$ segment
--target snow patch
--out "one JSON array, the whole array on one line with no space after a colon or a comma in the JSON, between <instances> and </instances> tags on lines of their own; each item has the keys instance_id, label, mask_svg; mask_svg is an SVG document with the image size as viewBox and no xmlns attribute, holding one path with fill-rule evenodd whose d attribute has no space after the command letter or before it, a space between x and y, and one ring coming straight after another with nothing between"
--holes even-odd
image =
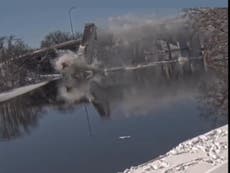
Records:
<instances>
[{"instance_id":1,"label":"snow patch","mask_svg":"<svg viewBox=\"0 0 230 173\"><path fill-rule=\"evenodd\" d=\"M199 136L192 139L179 144L178 146L174 148L164 155L160 156L159 158L144 164L138 166L132 167L123 171L123 173L185 173L183 172L190 173L206 173L204 172L211 173L223 173L228 171L226 166L228 161L228 125L226 125Z\"/></svg>"}]
</instances>

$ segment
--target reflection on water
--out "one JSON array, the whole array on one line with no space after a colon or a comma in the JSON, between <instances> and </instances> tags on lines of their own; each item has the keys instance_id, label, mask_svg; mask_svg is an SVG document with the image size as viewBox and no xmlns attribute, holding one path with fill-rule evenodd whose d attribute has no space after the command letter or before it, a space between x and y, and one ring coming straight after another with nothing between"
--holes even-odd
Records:
<instances>
[{"instance_id":1,"label":"reflection on water","mask_svg":"<svg viewBox=\"0 0 230 173\"><path fill-rule=\"evenodd\" d=\"M39 120L42 115L43 110L44 106L51 104L60 104L55 100L56 95L56 91L55 86L51 84L44 87L36 90L36 92L27 94L16 98L6 102L0 103L0 135L2 139L10 139L21 135L25 133L30 131L30 127L38 126L37 125Z\"/></svg>"},{"instance_id":2,"label":"reflection on water","mask_svg":"<svg viewBox=\"0 0 230 173\"><path fill-rule=\"evenodd\" d=\"M81 80L73 78L64 79L59 81L53 82L33 92L0 104L1 117L1 138L6 139L19 136L25 132L29 132L30 127L36 126L41 116L47 107L52 107L60 111L67 111L77 105L87 103L92 104L94 108L100 116L102 118L109 118L115 109L123 112L123 115L135 116L136 115L146 115L158 107L163 107L171 103L187 98L195 98L199 103L200 114L206 118L215 117L216 120L221 118L225 120L228 110L227 106L228 98L226 90L227 90L226 80L220 79L213 76L207 76L207 74L200 74L199 77L195 74L191 74L186 78L178 78L169 80L155 73L154 69L145 69L132 72L126 72L112 73L107 76L95 76L94 78L87 80Z\"/></svg>"},{"instance_id":3,"label":"reflection on water","mask_svg":"<svg viewBox=\"0 0 230 173\"><path fill-rule=\"evenodd\" d=\"M70 114L79 119L74 127L72 120L65 116L61 118L63 122L66 126L58 133L67 133L63 138L56 137L60 144L56 144L47 142L50 147L58 148L64 145L69 145L76 140L80 140L81 145L79 147L87 153L72 154L65 152L68 149L63 148L64 157L69 157L70 154L72 159L84 166L87 161L81 157L93 157L89 160L95 163L91 168L87 168L87 173L97 168L98 172L114 172L138 163L145 161L166 151L181 141L220 125L227 123L227 97L224 89L227 89L226 81L217 78L203 73L186 73L180 76L180 72L172 74L170 78L165 75L160 75L156 69L151 68L127 72L123 71L111 73L106 76L97 75L92 78L87 80L83 80L72 78L65 79L53 82L28 94L23 95L9 101L0 104L0 136L2 140L10 140L12 143L13 150L17 150L17 146L13 144L17 137L24 136L25 140L18 138L24 141L24 145L30 144L35 146L37 145L30 140L30 136L23 134L31 132L31 138L35 138L33 134L34 127L46 131L44 137L39 135L36 139L49 141L53 138L47 139L46 133L51 133L57 135L52 133L52 129L57 129L54 123L60 124L52 114L57 116ZM117 156L111 159L106 156L101 155L101 161L107 163L107 165L97 167L96 165L102 165L91 154L97 152L91 149L88 152L85 148L89 143L97 148L98 152L105 152L109 153L120 152L128 152L129 154L122 159ZM129 142L129 147L123 148L104 132L114 134L123 135L139 136L141 141L146 143L137 143L135 141ZM71 172L77 171L84 172L85 167L81 166L77 168L66 163L63 163L62 168ZM74 128L81 127L87 120L87 132L83 131L74 131L70 132L67 128ZM45 121L51 122L54 118L53 126L43 127L45 117L52 117ZM143 155L138 152L139 156L135 155L137 147L146 147L146 151L142 151ZM108 125L100 124L95 115L107 120ZM49 156L48 163L52 165L53 161L60 158L52 158L55 156ZM84 135L88 137L88 132L94 139L89 142ZM79 139L68 138L68 136L72 136L79 133ZM179 131L175 132L171 129L183 128L185 132ZM47 151L40 149L42 157L45 156ZM183 123L187 119L192 122L187 126ZM55 167L59 167L55 163L52 170L59 172ZM43 172L47 169L41 165L39 167ZM1 168L4 170L13 170L6 166ZM10 157L5 157L9 159L15 156L12 152ZM125 133L121 134L121 129L126 129ZM103 140L95 139L94 134ZM152 139L146 134L152 133ZM116 162L115 166L111 166L111 162ZM66 143L60 142L65 138ZM3 152L1 146L0 142L0 152ZM0 156L0 160L4 160L3 156ZM203 116L208 119L202 120ZM103 127L105 131L99 129ZM31 164L36 164L31 160ZM106 145L108 149L103 148ZM157 138L157 142L153 139ZM31 170L23 169L25 171Z\"/></svg>"},{"instance_id":4,"label":"reflection on water","mask_svg":"<svg viewBox=\"0 0 230 173\"><path fill-rule=\"evenodd\" d=\"M13 137L16 137L20 135L25 131L25 132L29 132L29 127L36 126L39 118L40 118L40 114L41 108L37 107L32 108L28 108L27 100L22 99L19 99L15 100L11 101L13 102L1 104L0 108L1 114L1 122L0 126L1 132L1 138L5 139L9 139Z\"/></svg>"},{"instance_id":5,"label":"reflection on water","mask_svg":"<svg viewBox=\"0 0 230 173\"><path fill-rule=\"evenodd\" d=\"M219 122L227 122L228 108L228 78L226 72L225 74L221 73L215 73L214 75L204 82L201 82L199 86L199 92L202 93L197 96L197 101L199 102L199 106L200 114L203 118L208 119L212 119L213 124L214 123L213 127L217 126L215 124Z\"/></svg>"}]
</instances>

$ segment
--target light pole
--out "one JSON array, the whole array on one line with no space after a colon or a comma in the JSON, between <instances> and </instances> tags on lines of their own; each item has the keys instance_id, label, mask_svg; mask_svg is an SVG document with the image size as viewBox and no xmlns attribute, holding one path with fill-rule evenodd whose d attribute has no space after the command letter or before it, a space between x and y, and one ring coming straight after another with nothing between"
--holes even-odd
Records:
<instances>
[{"instance_id":1,"label":"light pole","mask_svg":"<svg viewBox=\"0 0 230 173\"><path fill-rule=\"evenodd\" d=\"M72 36L74 39L74 36L73 27L71 14L72 10L76 9L75 5L74 7L73 5L68 11L70 23L71 27Z\"/></svg>"}]
</instances>

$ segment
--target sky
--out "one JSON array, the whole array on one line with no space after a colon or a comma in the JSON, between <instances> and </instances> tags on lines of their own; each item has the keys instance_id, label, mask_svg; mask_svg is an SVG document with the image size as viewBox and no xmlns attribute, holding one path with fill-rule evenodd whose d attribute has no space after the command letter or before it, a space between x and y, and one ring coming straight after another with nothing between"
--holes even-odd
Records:
<instances>
[{"instance_id":1,"label":"sky","mask_svg":"<svg viewBox=\"0 0 230 173\"><path fill-rule=\"evenodd\" d=\"M22 39L30 46L34 48L39 47L41 41L47 33L57 30L61 30L67 32L71 32L68 10L73 6L77 7L71 12L74 30L82 32L85 23L90 22L95 22L96 24L106 20L111 17L121 16L129 14L141 15L145 14L168 15L176 14L182 8L205 7L228 7L228 0L112 0L114 1L108 0L0 0L0 36L14 35L18 38Z\"/></svg>"}]
</instances>

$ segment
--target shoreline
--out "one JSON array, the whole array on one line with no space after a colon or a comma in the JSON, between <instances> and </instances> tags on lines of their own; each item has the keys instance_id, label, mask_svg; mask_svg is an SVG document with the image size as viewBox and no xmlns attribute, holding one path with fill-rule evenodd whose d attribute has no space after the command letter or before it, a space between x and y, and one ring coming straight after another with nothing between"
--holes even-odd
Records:
<instances>
[{"instance_id":1,"label":"shoreline","mask_svg":"<svg viewBox=\"0 0 230 173\"><path fill-rule=\"evenodd\" d=\"M183 172L190 173L227 173L228 161L228 124L221 127L215 129L183 142L165 154L158 157L157 158L137 166L133 166L129 168L120 173L185 173Z\"/></svg>"}]
</instances>

